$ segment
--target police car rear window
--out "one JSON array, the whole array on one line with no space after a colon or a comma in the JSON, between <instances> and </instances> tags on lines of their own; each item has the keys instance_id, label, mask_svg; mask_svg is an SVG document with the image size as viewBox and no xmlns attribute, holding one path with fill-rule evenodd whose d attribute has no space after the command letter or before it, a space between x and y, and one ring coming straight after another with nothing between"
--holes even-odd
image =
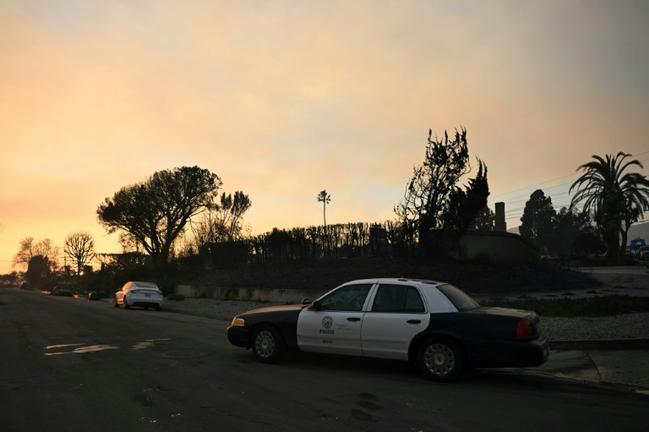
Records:
<instances>
[{"instance_id":1,"label":"police car rear window","mask_svg":"<svg viewBox=\"0 0 649 432\"><path fill-rule=\"evenodd\" d=\"M467 294L458 288L452 285L448 284L444 284L436 286L455 306L459 311L465 311L475 309L480 307L478 303Z\"/></svg>"}]
</instances>

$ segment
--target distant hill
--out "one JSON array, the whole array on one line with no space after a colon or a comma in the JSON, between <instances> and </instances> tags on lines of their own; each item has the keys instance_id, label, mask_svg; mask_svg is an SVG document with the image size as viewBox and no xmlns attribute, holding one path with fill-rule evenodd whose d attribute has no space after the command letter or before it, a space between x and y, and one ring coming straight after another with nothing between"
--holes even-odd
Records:
<instances>
[{"instance_id":1,"label":"distant hill","mask_svg":"<svg viewBox=\"0 0 649 432\"><path fill-rule=\"evenodd\" d=\"M519 230L520 226L517 226L509 228L507 230L508 233L519 234L520 234Z\"/></svg>"}]
</instances>

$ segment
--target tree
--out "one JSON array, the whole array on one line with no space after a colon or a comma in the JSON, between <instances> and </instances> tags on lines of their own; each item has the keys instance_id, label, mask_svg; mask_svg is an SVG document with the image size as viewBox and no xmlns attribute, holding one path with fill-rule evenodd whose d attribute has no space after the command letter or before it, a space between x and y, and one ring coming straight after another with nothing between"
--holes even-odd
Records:
<instances>
[{"instance_id":1,"label":"tree","mask_svg":"<svg viewBox=\"0 0 649 432\"><path fill-rule=\"evenodd\" d=\"M122 188L110 198L106 198L97 211L99 220L110 233L120 230L124 231L144 249L152 258L155 266L160 270L167 262L174 242L183 231L189 220L212 206L222 182L218 176L208 170L195 166L159 171L143 182Z\"/></svg>"},{"instance_id":2,"label":"tree","mask_svg":"<svg viewBox=\"0 0 649 432\"><path fill-rule=\"evenodd\" d=\"M526 202L524 212L521 218L520 235L534 244L541 251L547 253L551 240L553 228L553 223L556 213L553 207L551 198L546 196L542 190L538 189L531 194L530 199Z\"/></svg>"},{"instance_id":3,"label":"tree","mask_svg":"<svg viewBox=\"0 0 649 432\"><path fill-rule=\"evenodd\" d=\"M549 253L554 256L564 259L570 258L577 255L577 242L580 237L591 230L590 220L588 214L584 212L577 213L572 209L562 207L552 220L552 234L547 244Z\"/></svg>"},{"instance_id":4,"label":"tree","mask_svg":"<svg viewBox=\"0 0 649 432\"><path fill-rule=\"evenodd\" d=\"M322 190L317 196L317 201L323 203L323 215L324 225L326 228L326 205L330 203L331 201L331 195L327 193L327 191L326 190Z\"/></svg>"},{"instance_id":5,"label":"tree","mask_svg":"<svg viewBox=\"0 0 649 432\"><path fill-rule=\"evenodd\" d=\"M480 231L494 231L495 219L495 214L487 205L479 211L471 223L468 228L469 230Z\"/></svg>"},{"instance_id":6,"label":"tree","mask_svg":"<svg viewBox=\"0 0 649 432\"><path fill-rule=\"evenodd\" d=\"M457 193L456 185L460 178L469 171L469 156L466 130L462 128L460 131L456 130L454 136L450 139L446 130L442 139L432 138L432 130L429 131L423 164L414 167L412 176L407 184L403 199L395 207L395 212L407 229L417 232L420 244L426 245L428 241L428 234L431 229L442 228L443 222L442 213L447 206L452 192Z\"/></svg>"},{"instance_id":7,"label":"tree","mask_svg":"<svg viewBox=\"0 0 649 432\"><path fill-rule=\"evenodd\" d=\"M220 202L207 210L203 215L201 220L192 226L195 242L198 249L210 243L214 243L237 240L241 238L243 230L242 222L243 216L250 208L252 204L250 197L242 191L236 191L234 195L222 193L220 197Z\"/></svg>"},{"instance_id":8,"label":"tree","mask_svg":"<svg viewBox=\"0 0 649 432\"><path fill-rule=\"evenodd\" d=\"M80 275L84 266L89 264L95 255L94 250L94 241L91 235L85 232L76 232L69 235L66 239L64 245L64 255L72 261L76 266L77 275Z\"/></svg>"},{"instance_id":9,"label":"tree","mask_svg":"<svg viewBox=\"0 0 649 432\"><path fill-rule=\"evenodd\" d=\"M34 255L29 260L27 266L27 270L25 274L25 278L28 283L38 289L44 286L51 278L53 265L46 256L38 255Z\"/></svg>"},{"instance_id":10,"label":"tree","mask_svg":"<svg viewBox=\"0 0 649 432\"><path fill-rule=\"evenodd\" d=\"M584 211L591 213L598 227L607 246L607 261L614 263L620 262L624 256L629 227L639 219L643 212L649 210L649 181L645 176L635 172L625 172L633 166L644 168L639 160L625 160L632 155L620 151L616 155L608 154L604 157L593 155L594 160L579 166L577 170L584 173L571 185L570 191L577 190L571 201L571 207L581 205Z\"/></svg>"},{"instance_id":11,"label":"tree","mask_svg":"<svg viewBox=\"0 0 649 432\"><path fill-rule=\"evenodd\" d=\"M54 270L58 259L59 249L55 247L50 239L44 239L36 242L33 237L25 237L20 242L19 250L13 260L13 266L22 265L25 269L33 257L38 256L45 257L50 268L50 270Z\"/></svg>"},{"instance_id":12,"label":"tree","mask_svg":"<svg viewBox=\"0 0 649 432\"><path fill-rule=\"evenodd\" d=\"M443 230L457 231L461 233L469 229L476 230L479 222L481 224L487 223L487 221L475 221L479 214L482 218L489 217L489 210L487 206L487 199L489 195L489 188L487 178L487 167L482 161L478 159L479 168L475 177L469 180L465 190L457 187L450 193L447 205L443 212Z\"/></svg>"}]
</instances>

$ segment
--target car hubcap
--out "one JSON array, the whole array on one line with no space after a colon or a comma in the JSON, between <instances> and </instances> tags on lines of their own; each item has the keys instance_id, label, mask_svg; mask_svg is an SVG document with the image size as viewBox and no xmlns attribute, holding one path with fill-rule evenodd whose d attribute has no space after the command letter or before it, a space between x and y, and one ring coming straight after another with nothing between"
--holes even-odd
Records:
<instances>
[{"instance_id":1,"label":"car hubcap","mask_svg":"<svg viewBox=\"0 0 649 432\"><path fill-rule=\"evenodd\" d=\"M455 365L455 356L452 350L447 345L441 344L432 344L425 349L424 356L424 363L427 370L434 375L439 376L444 376L449 374L453 369Z\"/></svg>"},{"instance_id":2,"label":"car hubcap","mask_svg":"<svg viewBox=\"0 0 649 432\"><path fill-rule=\"evenodd\" d=\"M271 332L267 330L261 330L257 335L255 342L255 348L258 355L264 358L268 358L273 354L275 345L275 341L273 336Z\"/></svg>"}]
</instances>

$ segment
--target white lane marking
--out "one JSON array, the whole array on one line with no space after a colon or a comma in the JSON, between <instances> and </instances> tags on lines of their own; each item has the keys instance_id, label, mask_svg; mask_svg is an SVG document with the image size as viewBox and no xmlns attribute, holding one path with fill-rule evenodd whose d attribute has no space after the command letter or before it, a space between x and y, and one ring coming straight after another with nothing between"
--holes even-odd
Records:
<instances>
[{"instance_id":1,"label":"white lane marking","mask_svg":"<svg viewBox=\"0 0 649 432\"><path fill-rule=\"evenodd\" d=\"M120 348L116 346L99 344L100 345L94 345L84 346L76 348L72 351L52 352L44 353L45 356L49 356L69 354L78 354L103 351L105 350L118 349Z\"/></svg>"},{"instance_id":2,"label":"white lane marking","mask_svg":"<svg viewBox=\"0 0 649 432\"><path fill-rule=\"evenodd\" d=\"M43 348L46 350L62 348L76 346L80 346L85 345L82 343L76 343L72 344L63 344L53 345L49 345Z\"/></svg>"},{"instance_id":3,"label":"white lane marking","mask_svg":"<svg viewBox=\"0 0 649 432\"><path fill-rule=\"evenodd\" d=\"M155 346L154 345L153 341L147 340L139 342L138 342L131 347L132 350L140 350L148 348Z\"/></svg>"},{"instance_id":4,"label":"white lane marking","mask_svg":"<svg viewBox=\"0 0 649 432\"><path fill-rule=\"evenodd\" d=\"M158 339L146 339L143 341L138 342L134 344L131 348L133 350L140 350L148 348L155 346L155 342L160 341L167 341L172 339L166 338L160 338Z\"/></svg>"}]
</instances>

